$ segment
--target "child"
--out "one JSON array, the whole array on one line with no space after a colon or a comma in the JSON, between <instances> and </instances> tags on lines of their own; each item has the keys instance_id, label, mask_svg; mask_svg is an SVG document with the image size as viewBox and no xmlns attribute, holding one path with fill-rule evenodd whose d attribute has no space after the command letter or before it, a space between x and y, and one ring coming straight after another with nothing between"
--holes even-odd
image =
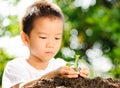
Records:
<instances>
[{"instance_id":1,"label":"child","mask_svg":"<svg viewBox=\"0 0 120 88\"><path fill-rule=\"evenodd\" d=\"M26 12L22 19L22 23L21 21L22 27L21 38L25 45L27 45L29 49L30 53L29 57L25 59L21 58L19 59L15 59L7 63L5 70L3 75L2 88L20 88L30 86L36 80L46 78L52 78L56 76L66 77L71 78L75 78L79 76L77 75L81 75L83 77L87 77L88 71L88 69L87 68L83 68L78 72L76 71L72 68L65 66L65 61L59 59L55 59L53 58L57 53L59 50L62 38L64 22L64 17L62 12L60 8L56 5L55 4L43 1L37 1L29 7L28 7Z\"/></svg>"}]
</instances>

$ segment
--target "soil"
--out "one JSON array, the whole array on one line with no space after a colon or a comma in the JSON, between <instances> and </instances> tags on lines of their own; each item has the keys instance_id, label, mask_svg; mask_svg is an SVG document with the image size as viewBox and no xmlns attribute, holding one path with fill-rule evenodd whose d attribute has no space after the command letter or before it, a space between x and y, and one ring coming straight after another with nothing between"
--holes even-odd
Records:
<instances>
[{"instance_id":1,"label":"soil","mask_svg":"<svg viewBox=\"0 0 120 88\"><path fill-rule=\"evenodd\" d=\"M106 78L98 77L89 79L91 78L87 78L80 77L76 78L68 78L54 77L56 78L49 79L45 79L36 81L32 86L26 88L120 88L120 80L111 78Z\"/></svg>"}]
</instances>

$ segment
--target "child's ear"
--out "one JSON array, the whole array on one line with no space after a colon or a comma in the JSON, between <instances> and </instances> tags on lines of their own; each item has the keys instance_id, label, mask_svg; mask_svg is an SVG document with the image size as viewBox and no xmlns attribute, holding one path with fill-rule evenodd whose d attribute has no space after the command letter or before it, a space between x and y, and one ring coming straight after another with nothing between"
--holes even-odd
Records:
<instances>
[{"instance_id":1,"label":"child's ear","mask_svg":"<svg viewBox=\"0 0 120 88\"><path fill-rule=\"evenodd\" d=\"M27 47L29 43L29 36L25 33L22 31L21 34L21 38L23 42Z\"/></svg>"}]
</instances>

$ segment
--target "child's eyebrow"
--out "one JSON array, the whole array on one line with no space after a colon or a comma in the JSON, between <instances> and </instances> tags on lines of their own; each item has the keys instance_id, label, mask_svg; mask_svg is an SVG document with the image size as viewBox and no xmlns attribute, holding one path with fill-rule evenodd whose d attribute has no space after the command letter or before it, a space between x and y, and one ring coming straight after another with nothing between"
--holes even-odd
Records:
<instances>
[{"instance_id":1,"label":"child's eyebrow","mask_svg":"<svg viewBox=\"0 0 120 88\"><path fill-rule=\"evenodd\" d=\"M48 35L48 33L43 32L39 32L36 34L40 35L38 34L43 34ZM54 35L62 35L62 33L57 33Z\"/></svg>"},{"instance_id":2,"label":"child's eyebrow","mask_svg":"<svg viewBox=\"0 0 120 88\"><path fill-rule=\"evenodd\" d=\"M62 33L58 33L55 35L62 35Z\"/></svg>"},{"instance_id":3,"label":"child's eyebrow","mask_svg":"<svg viewBox=\"0 0 120 88\"><path fill-rule=\"evenodd\" d=\"M47 36L47 33L43 32L39 32L36 34L46 34Z\"/></svg>"}]
</instances>

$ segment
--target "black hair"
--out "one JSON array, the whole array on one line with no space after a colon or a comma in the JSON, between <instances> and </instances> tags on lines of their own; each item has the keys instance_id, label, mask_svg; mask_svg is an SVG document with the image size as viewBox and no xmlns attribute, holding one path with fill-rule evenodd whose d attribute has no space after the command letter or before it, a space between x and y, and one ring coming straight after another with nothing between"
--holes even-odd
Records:
<instances>
[{"instance_id":1,"label":"black hair","mask_svg":"<svg viewBox=\"0 0 120 88\"><path fill-rule=\"evenodd\" d=\"M60 18L64 23L64 16L60 8L56 4L44 1L38 1L34 3L26 9L26 11L23 17L22 18L21 23L21 27L22 31L28 35L29 36L31 31L33 27L33 23L35 19L39 17L40 18L45 17L54 18L52 17L56 17Z\"/></svg>"}]
</instances>

